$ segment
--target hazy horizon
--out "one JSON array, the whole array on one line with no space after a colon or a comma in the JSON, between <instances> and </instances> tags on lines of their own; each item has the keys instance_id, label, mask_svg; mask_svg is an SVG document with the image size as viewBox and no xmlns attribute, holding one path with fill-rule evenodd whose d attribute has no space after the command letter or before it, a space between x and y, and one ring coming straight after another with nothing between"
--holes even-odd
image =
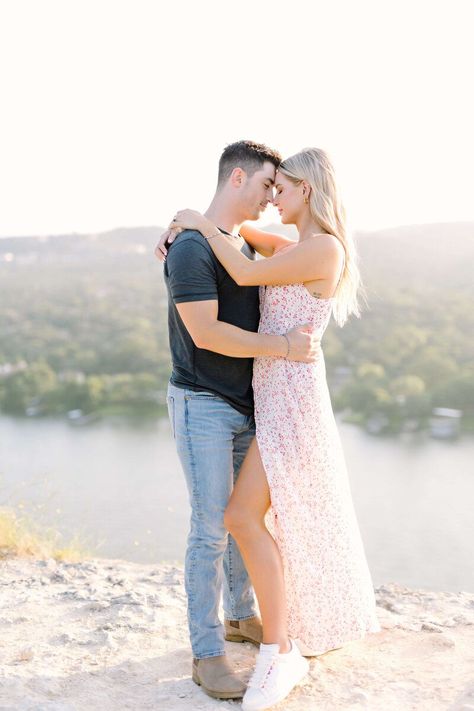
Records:
<instances>
[{"instance_id":1,"label":"hazy horizon","mask_svg":"<svg viewBox=\"0 0 474 711\"><path fill-rule=\"evenodd\" d=\"M0 240L30 238L34 238L43 239L52 237L83 236L108 234L116 231L150 229L165 229L165 225L155 224L135 224L133 225L120 225L102 230L86 231L81 231L75 230L63 232L19 234L0 234ZM434 222L406 223L370 229L352 227L353 233L377 233L400 229L420 228L421 227L472 225L474 229L474 218L471 220L458 220ZM257 224L263 229L278 227L288 231L296 228L292 225L288 225L277 221L271 221L263 223L260 219Z\"/></svg>"}]
</instances>

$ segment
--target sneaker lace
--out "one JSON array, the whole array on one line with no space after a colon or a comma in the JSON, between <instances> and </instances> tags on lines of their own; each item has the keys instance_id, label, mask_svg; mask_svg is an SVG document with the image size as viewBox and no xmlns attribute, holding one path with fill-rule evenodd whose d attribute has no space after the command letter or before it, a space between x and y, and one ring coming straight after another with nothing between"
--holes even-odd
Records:
<instances>
[{"instance_id":1,"label":"sneaker lace","mask_svg":"<svg viewBox=\"0 0 474 711\"><path fill-rule=\"evenodd\" d=\"M260 688L264 688L265 684L273 669L278 657L277 652L270 655L258 655L255 669L248 683L248 687Z\"/></svg>"}]
</instances>

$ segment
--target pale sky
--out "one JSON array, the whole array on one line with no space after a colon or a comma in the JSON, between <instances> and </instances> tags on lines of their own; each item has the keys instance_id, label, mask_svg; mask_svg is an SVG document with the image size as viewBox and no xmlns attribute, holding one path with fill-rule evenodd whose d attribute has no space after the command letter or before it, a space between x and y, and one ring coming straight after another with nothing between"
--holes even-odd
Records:
<instances>
[{"instance_id":1,"label":"pale sky","mask_svg":"<svg viewBox=\"0 0 474 711\"><path fill-rule=\"evenodd\" d=\"M122 226L165 225L179 208L205 209L214 192L219 155L226 144L244 138L265 142L287 156L311 145L326 149L333 158L352 228L360 230L426 222L474 220L472 167L474 163L472 84L473 56L471 0L392 0L288 0L282 2L187 0L168 2L145 0L0 0L0 236L102 231ZM270 207L261 222L278 221L278 214Z\"/></svg>"}]
</instances>

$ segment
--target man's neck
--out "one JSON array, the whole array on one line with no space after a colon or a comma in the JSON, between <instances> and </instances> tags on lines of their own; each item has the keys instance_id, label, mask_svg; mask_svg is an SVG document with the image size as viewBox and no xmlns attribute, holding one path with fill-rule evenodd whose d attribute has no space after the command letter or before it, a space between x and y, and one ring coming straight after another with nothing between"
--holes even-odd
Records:
<instances>
[{"instance_id":1,"label":"man's neck","mask_svg":"<svg viewBox=\"0 0 474 711\"><path fill-rule=\"evenodd\" d=\"M209 219L218 227L234 235L238 234L243 221L235 208L227 203L215 197L204 214Z\"/></svg>"}]
</instances>

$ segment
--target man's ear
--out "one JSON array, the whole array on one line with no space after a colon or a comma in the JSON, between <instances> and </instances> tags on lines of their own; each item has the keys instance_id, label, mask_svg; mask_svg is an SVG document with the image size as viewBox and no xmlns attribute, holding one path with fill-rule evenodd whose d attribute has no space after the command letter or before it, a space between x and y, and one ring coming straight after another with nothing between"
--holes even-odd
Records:
<instances>
[{"instance_id":1,"label":"man's ear","mask_svg":"<svg viewBox=\"0 0 474 711\"><path fill-rule=\"evenodd\" d=\"M230 181L233 187L240 187L245 181L246 173L241 167L237 167L233 169L230 177Z\"/></svg>"}]
</instances>

